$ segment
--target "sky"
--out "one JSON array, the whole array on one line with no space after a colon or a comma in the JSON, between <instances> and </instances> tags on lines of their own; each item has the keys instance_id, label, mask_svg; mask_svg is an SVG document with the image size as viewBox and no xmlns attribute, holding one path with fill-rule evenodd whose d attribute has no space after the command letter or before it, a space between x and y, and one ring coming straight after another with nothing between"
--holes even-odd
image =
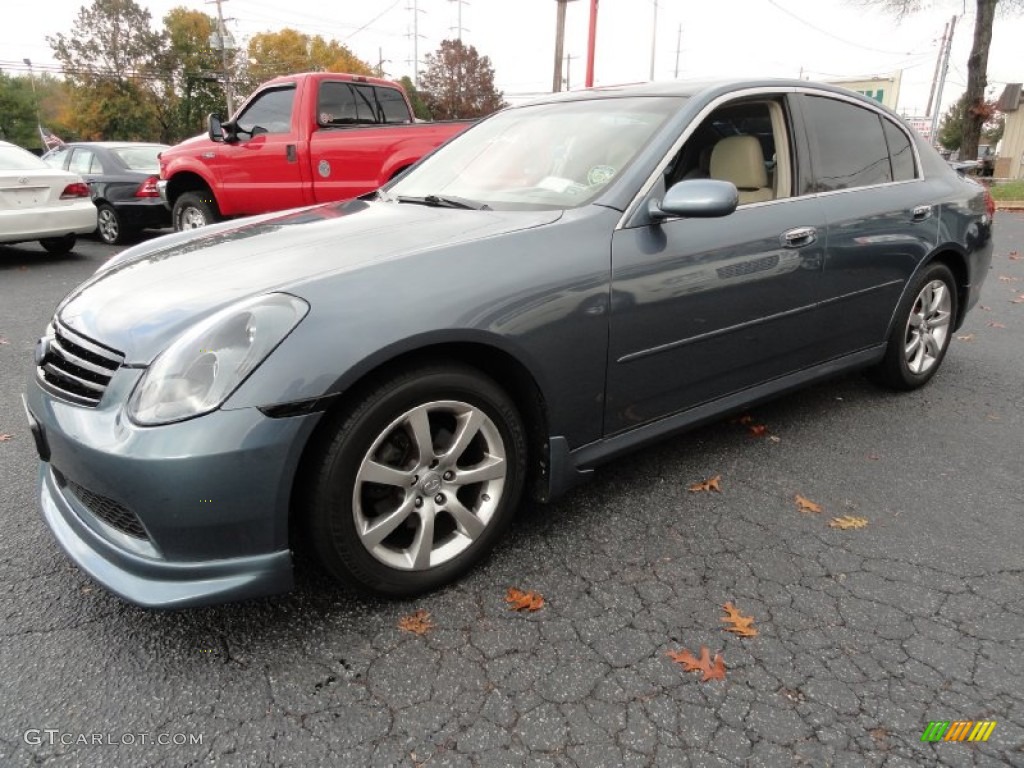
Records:
<instances>
[{"instance_id":1,"label":"sky","mask_svg":"<svg viewBox=\"0 0 1024 768\"><path fill-rule=\"evenodd\" d=\"M595 85L650 80L652 40L655 48L654 79L703 78L746 76L802 77L823 80L903 73L898 111L911 115L924 115L944 25L956 14L958 18L943 100L945 108L963 92L974 21L973 4L968 0L924 0L925 9L900 21L861 0L600 0L595 65ZM462 39L492 60L497 87L512 101L552 90L556 0L238 0L223 0L223 10L229 30L241 43L250 35L287 26L338 40L374 66L382 59L385 74L396 79L413 71L413 16L418 16L419 58L436 49L443 38L456 37L461 13ZM47 0L43 11L22 0L0 0L0 69L10 73L25 72L24 58L29 58L37 69L57 66L45 36L70 32L83 0ZM1004 83L1024 81L1024 14L996 18L989 64L990 95L998 97ZM564 52L572 57L568 69L571 89L584 86L590 0L569 0ZM180 6L216 14L215 4L201 0L136 0L152 14L155 27L170 8Z\"/></svg>"}]
</instances>

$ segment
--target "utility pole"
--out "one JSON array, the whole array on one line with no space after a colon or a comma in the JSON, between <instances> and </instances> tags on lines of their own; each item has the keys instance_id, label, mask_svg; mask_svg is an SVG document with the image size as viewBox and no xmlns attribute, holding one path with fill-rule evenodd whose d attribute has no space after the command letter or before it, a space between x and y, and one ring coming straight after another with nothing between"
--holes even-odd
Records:
<instances>
[{"instance_id":1,"label":"utility pole","mask_svg":"<svg viewBox=\"0 0 1024 768\"><path fill-rule=\"evenodd\" d=\"M658 0L653 0L653 11L652 28L651 47L650 70L649 80L654 80L655 76L655 64L656 50L657 28Z\"/></svg>"},{"instance_id":2,"label":"utility pole","mask_svg":"<svg viewBox=\"0 0 1024 768\"><path fill-rule=\"evenodd\" d=\"M674 76L677 80L679 76L679 66L681 43L681 38L682 24L679 22L677 33L677 41Z\"/></svg>"},{"instance_id":3,"label":"utility pole","mask_svg":"<svg viewBox=\"0 0 1024 768\"><path fill-rule=\"evenodd\" d=\"M228 0L207 0L207 4L214 2L217 7L219 42L222 63L227 110L229 119L233 114L234 110L231 86L230 70L228 62L229 39L226 32L222 10L222 3Z\"/></svg>"},{"instance_id":4,"label":"utility pole","mask_svg":"<svg viewBox=\"0 0 1024 768\"><path fill-rule=\"evenodd\" d=\"M590 0L590 12L588 36L588 44L587 63L585 85L588 88L593 87L597 22L598 4L598 0Z\"/></svg>"},{"instance_id":5,"label":"utility pole","mask_svg":"<svg viewBox=\"0 0 1024 768\"><path fill-rule=\"evenodd\" d=\"M420 13L426 13L418 8L418 0L412 0L412 5L406 10L411 10L413 14L413 24L411 36L413 43L413 56L412 60L413 74L412 80L415 87L418 88L419 84L418 78L419 72L419 66L418 43L419 39L424 36L419 34L418 29L418 18Z\"/></svg>"},{"instance_id":6,"label":"utility pole","mask_svg":"<svg viewBox=\"0 0 1024 768\"><path fill-rule=\"evenodd\" d=\"M929 95L928 104L925 114L930 117L932 112L932 106L942 61L945 49L947 36L949 31L949 22L945 25L942 39L937 58L930 90Z\"/></svg>"},{"instance_id":7,"label":"utility pole","mask_svg":"<svg viewBox=\"0 0 1024 768\"><path fill-rule=\"evenodd\" d=\"M564 41L565 21L567 4L568 0L556 0L557 7L553 81L552 88L552 92L557 92L562 90L562 66L564 46Z\"/></svg>"},{"instance_id":8,"label":"utility pole","mask_svg":"<svg viewBox=\"0 0 1024 768\"><path fill-rule=\"evenodd\" d=\"M461 43L464 29L462 22L462 5L468 5L468 0L447 0L450 2L454 2L457 7L457 27L455 28L457 32L457 38Z\"/></svg>"},{"instance_id":9,"label":"utility pole","mask_svg":"<svg viewBox=\"0 0 1024 768\"><path fill-rule=\"evenodd\" d=\"M571 63L572 59L580 57L570 54L566 54L565 59L565 90L567 91L571 90Z\"/></svg>"},{"instance_id":10,"label":"utility pole","mask_svg":"<svg viewBox=\"0 0 1024 768\"><path fill-rule=\"evenodd\" d=\"M954 35L957 17L954 15L951 19L943 57L943 63L936 92L934 108L931 121L930 132L930 141L933 146L937 144L937 130L943 89L949 65L949 61L952 43Z\"/></svg>"}]
</instances>

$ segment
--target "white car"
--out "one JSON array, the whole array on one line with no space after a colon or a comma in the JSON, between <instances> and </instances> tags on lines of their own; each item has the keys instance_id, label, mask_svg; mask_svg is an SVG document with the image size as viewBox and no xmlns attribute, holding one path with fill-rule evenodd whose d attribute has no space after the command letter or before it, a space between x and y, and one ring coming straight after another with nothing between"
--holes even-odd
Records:
<instances>
[{"instance_id":1,"label":"white car","mask_svg":"<svg viewBox=\"0 0 1024 768\"><path fill-rule=\"evenodd\" d=\"M50 253L61 254L73 250L78 234L92 233L97 227L97 210L91 199L89 187L79 175L52 168L31 153L11 143L0 141L0 244L37 241Z\"/></svg>"}]
</instances>

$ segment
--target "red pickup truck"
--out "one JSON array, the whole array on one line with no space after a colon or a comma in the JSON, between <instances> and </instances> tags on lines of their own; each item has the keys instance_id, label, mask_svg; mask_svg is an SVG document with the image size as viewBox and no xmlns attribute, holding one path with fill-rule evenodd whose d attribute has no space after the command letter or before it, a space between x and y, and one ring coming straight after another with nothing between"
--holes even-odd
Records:
<instances>
[{"instance_id":1,"label":"red pickup truck","mask_svg":"<svg viewBox=\"0 0 1024 768\"><path fill-rule=\"evenodd\" d=\"M249 215L351 198L373 190L395 177L430 151L469 125L469 121L416 122L402 86L383 79L334 73L305 73L274 78L254 92L231 120L222 123L216 115L210 115L208 135L193 137L160 154L160 192L172 213L174 230L196 228L231 216Z\"/></svg>"}]
</instances>

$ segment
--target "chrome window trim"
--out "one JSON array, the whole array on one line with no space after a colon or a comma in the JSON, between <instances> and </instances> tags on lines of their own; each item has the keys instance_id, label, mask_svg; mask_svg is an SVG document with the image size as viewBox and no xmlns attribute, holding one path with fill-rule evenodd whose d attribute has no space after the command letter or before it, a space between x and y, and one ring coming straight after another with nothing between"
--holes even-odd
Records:
<instances>
[{"instance_id":1,"label":"chrome window trim","mask_svg":"<svg viewBox=\"0 0 1024 768\"><path fill-rule=\"evenodd\" d=\"M894 119L882 108L874 104L868 103L855 96L807 86L764 86L741 89L718 97L707 104L689 123L622 213L615 227L616 231L624 229L628 220L634 215L637 209L682 147L708 115L723 104L738 99L760 96L768 97L796 93L830 98L869 110L892 123L908 137L914 156L916 178L911 180L884 182L880 184L805 194L795 194L789 197L747 204L737 208L737 211L789 201L833 195L880 187L921 182L925 180L923 165L915 138L902 123ZM792 135L792 124L786 126Z\"/></svg>"}]
</instances>

